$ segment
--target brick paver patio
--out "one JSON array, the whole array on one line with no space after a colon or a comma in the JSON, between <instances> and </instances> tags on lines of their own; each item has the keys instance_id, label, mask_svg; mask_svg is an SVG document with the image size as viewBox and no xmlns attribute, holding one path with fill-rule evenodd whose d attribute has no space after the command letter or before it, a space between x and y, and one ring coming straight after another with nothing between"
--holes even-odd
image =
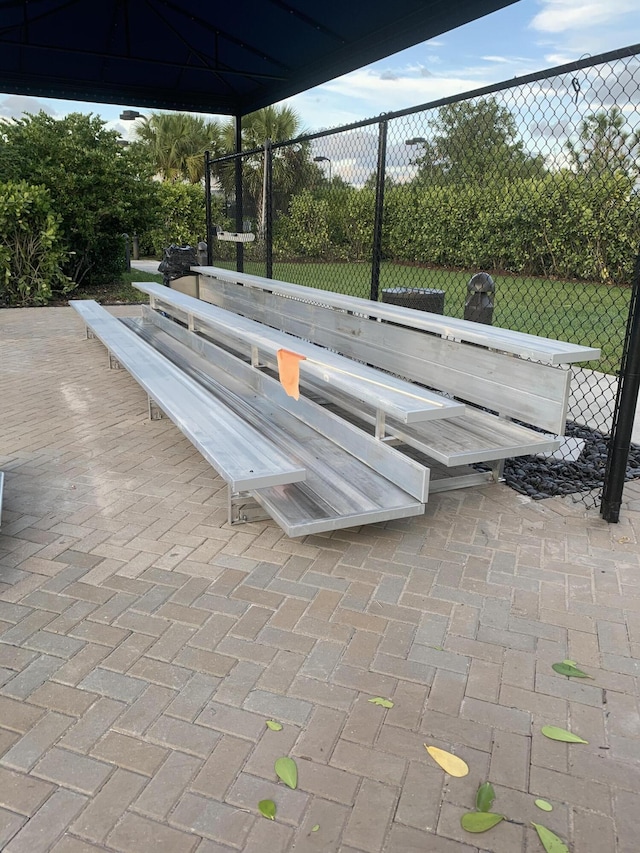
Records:
<instances>
[{"instance_id":1,"label":"brick paver patio","mask_svg":"<svg viewBox=\"0 0 640 853\"><path fill-rule=\"evenodd\" d=\"M97 341L85 341L80 320L67 307L0 311L0 469L7 471L0 558L0 848L9 853L87 853L106 850L124 853L322 852L516 853L543 850L530 822L543 823L568 842L572 853L636 853L640 848L640 718L637 687L640 674L640 486L629 485L621 523L610 526L571 500L531 501L500 485L435 495L421 518L295 540L287 539L273 522L228 527L224 484L169 421L148 422L145 395L124 371L108 371L105 351ZM495 809L510 819L483 836L464 833L458 819L474 805L476 787L488 778L497 790ZM453 751L468 761L471 774L461 779L445 776L424 750L425 742ZM297 791L275 783L274 759L294 756L300 773ZM572 746L547 740L539 732L545 723L570 728L590 742ZM578 661L594 681L567 680L550 669L565 657ZM269 797L278 805L274 823L258 815L257 802ZM536 795L555 805L548 815L533 806ZM389 711L367 702L378 695L395 702ZM281 721L282 732L267 730L266 719Z\"/></svg>"}]
</instances>

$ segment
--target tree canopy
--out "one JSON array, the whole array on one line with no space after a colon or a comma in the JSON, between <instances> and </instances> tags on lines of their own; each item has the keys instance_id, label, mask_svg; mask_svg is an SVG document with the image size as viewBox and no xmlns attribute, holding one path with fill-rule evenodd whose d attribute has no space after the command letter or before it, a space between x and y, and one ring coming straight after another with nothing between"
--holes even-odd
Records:
<instances>
[{"instance_id":1,"label":"tree canopy","mask_svg":"<svg viewBox=\"0 0 640 853\"><path fill-rule=\"evenodd\" d=\"M106 130L103 120L90 114L72 113L59 120L42 112L0 124L0 181L26 181L30 184L44 186L49 190L53 211L59 219L61 231L68 254L63 270L74 282L113 280L124 266L123 233L143 232L154 219L156 189L147 160L131 146L123 149L116 131Z\"/></svg>"},{"instance_id":2,"label":"tree canopy","mask_svg":"<svg viewBox=\"0 0 640 853\"><path fill-rule=\"evenodd\" d=\"M566 147L572 168L576 173L596 177L601 177L614 174L624 175L635 181L640 173L640 134L627 130L625 116L618 107L614 106L609 111L603 110L587 115L580 124L577 138L568 141Z\"/></svg>"},{"instance_id":3,"label":"tree canopy","mask_svg":"<svg viewBox=\"0 0 640 853\"><path fill-rule=\"evenodd\" d=\"M518 137L516 121L510 111L501 105L493 98L483 98L475 101L463 101L441 106L429 124L432 135L422 143L423 149L421 154L414 162L418 167L417 182L442 183L486 183L493 180L539 176L545 171L543 157L532 155L525 150L523 143Z\"/></svg>"},{"instance_id":4,"label":"tree canopy","mask_svg":"<svg viewBox=\"0 0 640 853\"><path fill-rule=\"evenodd\" d=\"M274 143L290 140L303 133L299 116L292 108L269 106L241 118L242 145L244 150L262 149L267 139ZM293 194L302 190L312 173L317 176L319 170L310 160L308 143L275 148L272 153L273 188L277 206L286 209L289 200ZM245 191L250 197L257 215L259 233L263 232L265 219L264 200L265 163L264 152L260 152L243 158L243 179ZM233 167L229 164L218 170L218 177L225 192L232 195L235 185ZM223 128L224 148L230 153L235 150L235 122L229 121Z\"/></svg>"},{"instance_id":5,"label":"tree canopy","mask_svg":"<svg viewBox=\"0 0 640 853\"><path fill-rule=\"evenodd\" d=\"M204 173L204 152L209 150L214 157L223 152L221 125L216 121L206 120L202 117L183 113L154 113L136 124L135 131L138 140L143 143L151 158L157 174L167 181L187 181L195 184L202 180Z\"/></svg>"}]
</instances>

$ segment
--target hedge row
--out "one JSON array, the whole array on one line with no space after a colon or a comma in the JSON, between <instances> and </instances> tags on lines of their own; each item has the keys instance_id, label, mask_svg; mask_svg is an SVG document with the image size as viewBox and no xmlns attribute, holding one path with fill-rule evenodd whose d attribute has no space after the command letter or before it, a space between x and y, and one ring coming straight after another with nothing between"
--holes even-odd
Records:
<instances>
[{"instance_id":1,"label":"hedge row","mask_svg":"<svg viewBox=\"0 0 640 853\"><path fill-rule=\"evenodd\" d=\"M594 181L566 172L534 178L485 185L393 186L386 192L382 244L383 257L390 260L425 263L443 267L505 270L532 276L557 277L622 284L629 282L640 241L640 198L625 175L611 175ZM371 255L374 203L374 190L343 188L315 194L305 191L292 199L288 216L279 219L274 234L274 256L281 258L301 257L329 260L368 260Z\"/></svg>"}]
</instances>

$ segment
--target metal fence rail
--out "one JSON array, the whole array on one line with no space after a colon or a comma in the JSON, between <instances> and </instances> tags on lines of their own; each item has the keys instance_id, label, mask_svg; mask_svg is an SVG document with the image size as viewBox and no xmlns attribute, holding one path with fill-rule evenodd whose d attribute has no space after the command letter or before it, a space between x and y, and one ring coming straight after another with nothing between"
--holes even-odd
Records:
<instances>
[{"instance_id":1,"label":"metal fence rail","mask_svg":"<svg viewBox=\"0 0 640 853\"><path fill-rule=\"evenodd\" d=\"M572 386L569 435L563 458L524 462L507 474L515 488L537 497L564 493L579 494L587 504L596 505L602 488L630 303L633 267L640 240L640 44L483 89L335 129L210 161L211 191L223 197L224 226L256 233L256 241L243 246L213 242L212 263L284 280L363 297L401 303L600 348L603 356L599 364L577 366Z\"/></svg>"}]
</instances>

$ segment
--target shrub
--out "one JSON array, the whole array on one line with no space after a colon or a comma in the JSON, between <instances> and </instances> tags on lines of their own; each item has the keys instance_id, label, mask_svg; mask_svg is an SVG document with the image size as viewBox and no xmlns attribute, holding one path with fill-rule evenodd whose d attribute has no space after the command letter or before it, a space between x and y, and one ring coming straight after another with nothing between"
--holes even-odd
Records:
<instances>
[{"instance_id":1,"label":"shrub","mask_svg":"<svg viewBox=\"0 0 640 853\"><path fill-rule=\"evenodd\" d=\"M0 125L0 172L6 180L27 182L47 187L68 252L64 264L64 272L78 284L112 283L125 268L123 233L141 233L154 218L156 185L151 179L151 166L145 153L136 146L123 149L118 143L118 134L105 128L102 120L94 116L75 113L56 119L43 112Z\"/></svg>"},{"instance_id":2,"label":"shrub","mask_svg":"<svg viewBox=\"0 0 640 853\"><path fill-rule=\"evenodd\" d=\"M159 207L156 220L152 227L139 236L140 251L144 254L162 257L163 249L171 245L189 245L196 247L198 242L206 239L206 214L204 189L202 185L181 183L163 182L157 186ZM212 195L212 216L214 223L219 223L221 214L221 200Z\"/></svg>"},{"instance_id":3,"label":"shrub","mask_svg":"<svg viewBox=\"0 0 640 853\"><path fill-rule=\"evenodd\" d=\"M0 304L23 306L47 304L54 292L64 293L73 288L73 282L63 274L62 267L67 255L63 247L58 218L52 212L49 192L43 186L32 186L23 181L0 184L0 232L3 236L3 244L0 248Z\"/></svg>"},{"instance_id":4,"label":"shrub","mask_svg":"<svg viewBox=\"0 0 640 853\"><path fill-rule=\"evenodd\" d=\"M329 204L327 199L315 198L308 189L293 197L290 202L288 216L278 221L275 235L274 248L278 255L293 257L318 258L325 257L330 250L329 228L328 224Z\"/></svg>"}]
</instances>

